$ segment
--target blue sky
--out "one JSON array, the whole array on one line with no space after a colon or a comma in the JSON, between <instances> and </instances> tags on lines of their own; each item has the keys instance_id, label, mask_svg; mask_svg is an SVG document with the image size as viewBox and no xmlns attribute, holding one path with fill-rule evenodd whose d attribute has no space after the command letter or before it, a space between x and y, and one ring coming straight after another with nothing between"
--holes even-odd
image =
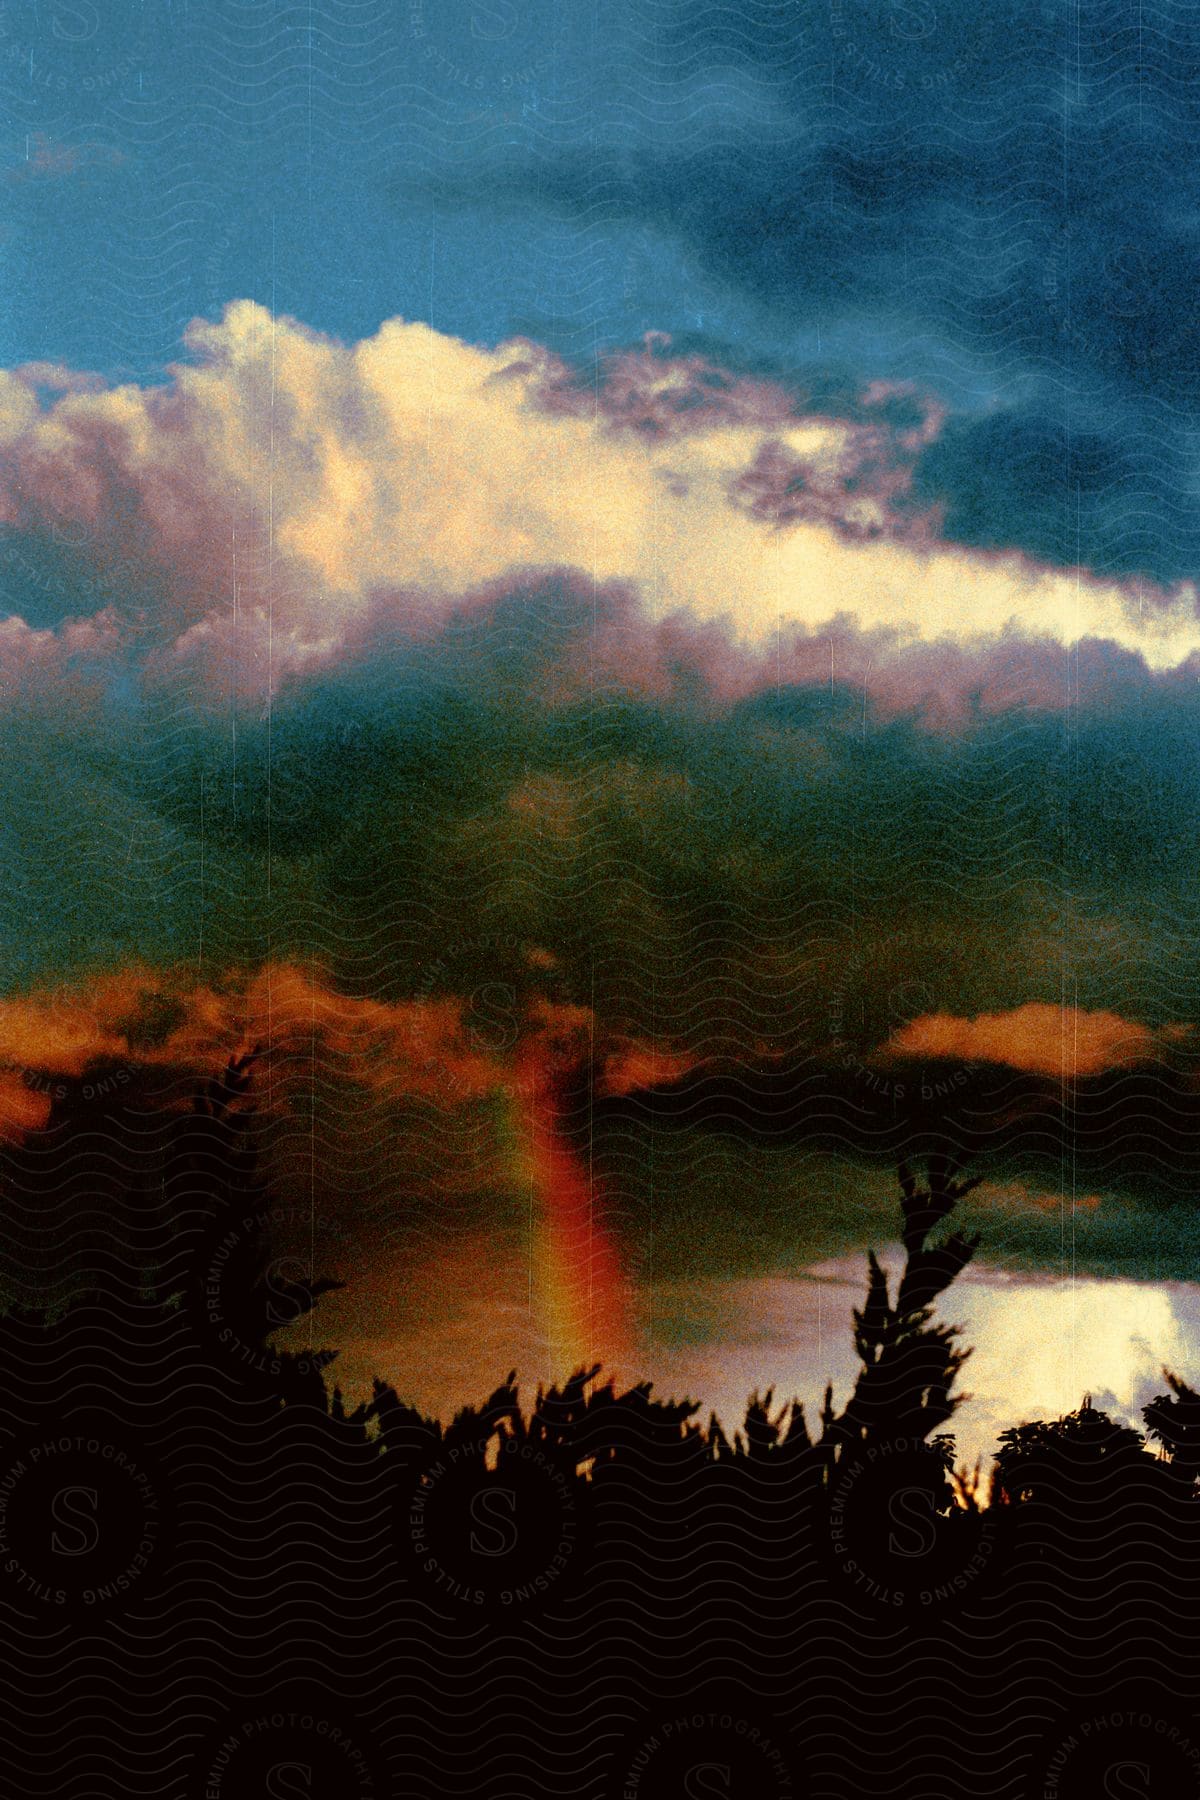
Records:
<instances>
[{"instance_id":1,"label":"blue sky","mask_svg":"<svg viewBox=\"0 0 1200 1800\"><path fill-rule=\"evenodd\" d=\"M6 143L6 290L0 344L7 365L39 357L149 379L176 355L183 324L243 295L351 340L398 314L486 343L524 332L582 361L653 328L820 391L878 373L931 382L955 407L954 425L931 452L921 480L947 500L951 536L1171 580L1189 574L1196 555L1196 377L1191 315L1197 273L1196 22L1187 7L1012 5L968 9L926 0L853 0L701 10L667 0L405 0L405 4L109 5L21 1L6 8L0 62Z\"/></svg>"}]
</instances>

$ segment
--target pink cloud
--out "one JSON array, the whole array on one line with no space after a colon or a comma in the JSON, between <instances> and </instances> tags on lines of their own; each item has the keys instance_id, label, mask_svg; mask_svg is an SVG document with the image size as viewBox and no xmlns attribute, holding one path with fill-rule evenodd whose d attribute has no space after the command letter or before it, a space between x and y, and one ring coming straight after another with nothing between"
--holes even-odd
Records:
<instances>
[{"instance_id":1,"label":"pink cloud","mask_svg":"<svg viewBox=\"0 0 1200 1800\"><path fill-rule=\"evenodd\" d=\"M590 643L592 676L662 693L679 658L702 671L712 694L735 696L778 681L830 679L861 687L884 709L941 705L947 720L1021 704L1058 705L1070 677L1063 646L1110 678L1116 656L1174 671L1200 650L1194 593L1145 595L1140 589L940 542L935 514L911 506L913 456L941 430L941 413L907 391L876 383L838 416L806 411L778 384L732 374L653 344L614 357L596 394L547 352L523 342L485 350L396 319L359 344L341 344L242 300L217 324L194 322L185 337L188 356L158 387L107 386L46 364L0 376L0 524L65 549L104 582L150 676L193 696L260 706L282 683L343 665L387 637L426 642L468 610L483 611L537 570L570 569L585 587L631 596ZM559 688L572 682L569 642Z\"/></svg>"}]
</instances>

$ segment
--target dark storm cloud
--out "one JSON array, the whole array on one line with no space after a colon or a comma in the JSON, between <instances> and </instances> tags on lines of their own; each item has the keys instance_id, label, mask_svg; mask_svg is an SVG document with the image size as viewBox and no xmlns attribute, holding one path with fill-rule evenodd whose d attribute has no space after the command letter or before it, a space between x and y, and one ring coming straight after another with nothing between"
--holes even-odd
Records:
<instances>
[{"instance_id":1,"label":"dark storm cloud","mask_svg":"<svg viewBox=\"0 0 1200 1800\"><path fill-rule=\"evenodd\" d=\"M1068 977L1072 1004L1156 1024L1199 1016L1192 945L1198 907L1200 703L1192 673L1151 676L1137 660L1099 646L1044 657L1073 686L1063 705L1021 703L993 713L958 704L953 729L931 729L926 709L883 693L828 679L825 640L808 678L785 680L700 628L659 645L661 685L620 679L638 615L630 592L557 574L470 601L422 645L378 642L361 662L285 693L267 724L244 723L237 736L174 724L162 754L127 772L138 805L214 855L301 869L311 898L297 917L291 949L320 944L352 987L370 978L398 999L444 949L449 919L468 966L471 943L499 930L553 952L568 999L589 1001L611 1024L679 1041L697 1056L765 1044L778 1054L815 1051L839 1032L866 1052L907 1022L887 995L903 965L919 965L925 983L906 1016L939 1011L965 1018L1059 998ZM986 686L988 653L947 661L946 684ZM849 985L844 1026L833 1030L829 993ZM445 977L466 985L480 973L465 965ZM937 664L922 673L936 695Z\"/></svg>"},{"instance_id":2,"label":"dark storm cloud","mask_svg":"<svg viewBox=\"0 0 1200 1800\"><path fill-rule=\"evenodd\" d=\"M385 622L341 666L286 685L268 720L229 721L159 698L48 725L31 712L22 719L23 761L10 757L7 803L23 848L8 895L10 978L77 973L103 995L105 970L141 964L125 984L184 1013L181 1043L214 1055L211 1020L242 1009L252 1035L296 1014L296 1046L313 1020L384 1020L401 1077L441 1080L442 1051L412 1049L401 1028L407 1006L463 1002L482 1032L497 1082L518 1030L542 1007L586 1009L599 1063L577 1062L578 1117L593 1119L617 1189L638 1216L647 1130L683 1133L678 1157L707 1171L687 1206L711 1196L712 1141L731 1167L778 1149L789 1166L874 1159L855 1189L887 1192L886 1166L914 1134L950 1123L1018 1197L987 1225L994 1253L1038 1263L1055 1228L1039 1201L1071 1166L1103 1204L1080 1225L1090 1267L1182 1274L1194 1239L1189 1201L1200 1173L1196 1058L1200 717L1193 670L1156 675L1114 646L924 647L919 681L891 670L878 635L843 633L838 666L875 668L870 684L828 678L824 637L803 677L737 648L713 626L675 622L655 638L631 588L557 571L472 594L416 643ZM413 1156L420 1182L478 1088L446 1087L430 1124L324 1073L321 1094L374 1192L378 1154ZM972 1044L1006 1045L1004 1014L1064 1006L1067 1089L1039 1059L981 1065ZM779 1241L822 1247L841 1219L838 1199L801 1190L769 1225ZM615 1084L600 1077L609 1046L641 1045L642 1079ZM932 1014L977 1025L938 1027L930 1056L904 1055L905 1027ZM1075 1009L1087 1042L1118 1046L1070 1069ZM68 750L74 773L45 805L48 779ZM106 1058L126 1058L116 1020L101 1039ZM988 710L974 700L1007 679L1008 704ZM32 1065L45 1029L34 1020L21 1058ZM933 716L940 664L952 706ZM741 1234L760 1241L769 1226L752 1213ZM319 968L316 988L280 969Z\"/></svg>"},{"instance_id":3,"label":"dark storm cloud","mask_svg":"<svg viewBox=\"0 0 1200 1800\"><path fill-rule=\"evenodd\" d=\"M940 383L961 416L923 460L920 491L947 502L947 534L977 545L1017 545L1056 562L1172 579L1196 574L1200 537L1193 506L1200 368L1193 315L1200 276L1200 211L1191 199L1200 163L1195 75L1200 66L1200 24L1182 8L1155 9L1152 23L1132 1L1098 13L1033 4L964 9L913 0L832 0L830 7L758 6L743 26L681 8L664 51L707 71L713 93L732 66L758 84L759 132L666 130L649 121L574 150L557 145L438 181L440 195L463 205L547 209L587 230L652 231L679 246L706 283L737 292L757 311L763 343L811 365L811 328L822 327L831 356Z\"/></svg>"}]
</instances>

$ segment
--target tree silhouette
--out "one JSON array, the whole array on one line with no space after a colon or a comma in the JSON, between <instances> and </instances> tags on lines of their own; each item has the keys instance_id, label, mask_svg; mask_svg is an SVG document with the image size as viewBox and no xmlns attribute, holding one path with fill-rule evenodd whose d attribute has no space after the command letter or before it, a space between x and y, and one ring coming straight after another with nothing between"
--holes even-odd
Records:
<instances>
[{"instance_id":1,"label":"tree silhouette","mask_svg":"<svg viewBox=\"0 0 1200 1800\"><path fill-rule=\"evenodd\" d=\"M1149 1437L1161 1446L1173 1483L1184 1497L1194 1498L1200 1470L1200 1393L1170 1371L1164 1369L1163 1375L1172 1393L1157 1397L1143 1408L1142 1416L1147 1426Z\"/></svg>"},{"instance_id":2,"label":"tree silhouette","mask_svg":"<svg viewBox=\"0 0 1200 1800\"><path fill-rule=\"evenodd\" d=\"M978 1246L951 1223L959 1201L979 1183L949 1154L898 1169L903 1266L889 1274L873 1251L853 1327L859 1370L841 1406L827 1387L812 1430L799 1401L755 1390L735 1430L700 1418L696 1401L656 1398L648 1380L620 1387L593 1362L522 1403L516 1370L445 1425L402 1399L404 1381L375 1380L370 1398L349 1403L329 1377L336 1352L284 1353L276 1340L340 1284L319 1274L297 1279L271 1243L272 1198L260 1168L254 1051L233 1058L184 1111L167 1111L142 1138L158 1147L155 1181L139 1164L136 1194L160 1219L163 1252L152 1294L132 1269L125 1287L82 1294L59 1314L15 1310L0 1318L0 1381L12 1454L104 1395L118 1440L139 1456L205 1469L212 1531L185 1566L224 1601L249 1569L252 1590L277 1565L280 1596L307 1582L335 1594L344 1628L402 1629L435 1647L449 1592L479 1585L487 1603L463 1615L475 1628L526 1629L498 1583L535 1588L551 1545L570 1542L539 1629L587 1616L590 1643L625 1644L635 1621L650 1625L660 1662L685 1664L698 1634L724 1632L742 1615L758 1640L792 1656L815 1607L858 1600L835 1551L835 1513L858 1566L878 1589L913 1588L918 1566L891 1547L893 1493L934 1527L918 1580L946 1594L988 1533L1008 1557L1012 1642L1035 1641L1048 1605L1089 1630L1102 1608L1119 1605L1167 1630L1166 1604L1200 1585L1189 1565L1200 1460L1200 1394L1176 1375L1143 1413L1156 1458L1138 1433L1085 1402L1065 1419L1021 1423L1002 1433L987 1507L978 1478L952 1476L959 1375L971 1351L936 1309ZM484 1557L474 1573L463 1549L471 1531L499 1519L523 1523L515 1563ZM887 1707L887 1670L858 1670L858 1705ZM942 1616L932 1611L905 1626L936 1652ZM436 1581L413 1550L414 1517L429 1529ZM209 1304L215 1284L219 1301L221 1341Z\"/></svg>"},{"instance_id":3,"label":"tree silhouette","mask_svg":"<svg viewBox=\"0 0 1200 1800\"><path fill-rule=\"evenodd\" d=\"M1076 1411L1052 1421L1032 1421L1001 1432L996 1460L995 1487L999 1503L1012 1505L1060 1498L1066 1485L1099 1473L1107 1474L1134 1466L1144 1457L1144 1441L1137 1429L1119 1424L1093 1406L1090 1394Z\"/></svg>"},{"instance_id":4,"label":"tree silhouette","mask_svg":"<svg viewBox=\"0 0 1200 1800\"><path fill-rule=\"evenodd\" d=\"M821 1431L815 1442L809 1433L803 1407L794 1401L774 1421L769 1417L770 1392L764 1402L753 1396L746 1418L744 1456L755 1459L789 1450L793 1455L815 1451L827 1484L845 1457L897 1436L923 1441L933 1438L949 1472L953 1462L953 1438L940 1432L968 1396L951 1392L971 1350L959 1346L960 1327L934 1322L934 1303L970 1261L980 1239L955 1233L931 1244L930 1235L950 1216L960 1199L979 1184L980 1177L964 1178L962 1161L936 1152L927 1159L926 1184L922 1189L906 1162L899 1167L905 1263L893 1302L888 1275L872 1250L868 1256L867 1298L854 1314L855 1346L862 1365L851 1393L840 1412L834 1408L832 1383L827 1387L820 1415Z\"/></svg>"},{"instance_id":5,"label":"tree silhouette","mask_svg":"<svg viewBox=\"0 0 1200 1800\"><path fill-rule=\"evenodd\" d=\"M219 1336L250 1385L269 1385L281 1401L326 1406L327 1395L321 1372L337 1358L335 1350L319 1349L302 1354L280 1350L273 1342L276 1333L306 1317L324 1295L345 1285L326 1276L293 1280L286 1272L290 1262L276 1256L269 1226L270 1194L258 1167L257 1108L249 1098L254 1066L262 1052L258 1047L230 1059L220 1075L206 1083L193 1100L192 1113L174 1140L165 1181L176 1216L193 1226L181 1234L187 1257L182 1287L165 1286L164 1302L181 1309L198 1341L213 1352L214 1295L219 1295ZM339 1394L338 1412L345 1417Z\"/></svg>"}]
</instances>

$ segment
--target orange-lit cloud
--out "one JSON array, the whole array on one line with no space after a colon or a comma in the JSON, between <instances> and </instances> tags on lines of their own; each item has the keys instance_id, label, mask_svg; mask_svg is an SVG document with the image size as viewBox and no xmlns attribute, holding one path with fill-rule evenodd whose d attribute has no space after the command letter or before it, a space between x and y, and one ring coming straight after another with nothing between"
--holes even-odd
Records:
<instances>
[{"instance_id":1,"label":"orange-lit cloud","mask_svg":"<svg viewBox=\"0 0 1200 1800\"><path fill-rule=\"evenodd\" d=\"M51 1096L12 1072L2 1072L0 1076L0 1139L10 1139L40 1128L47 1122L51 1108Z\"/></svg>"},{"instance_id":2,"label":"orange-lit cloud","mask_svg":"<svg viewBox=\"0 0 1200 1800\"><path fill-rule=\"evenodd\" d=\"M126 968L70 988L38 990L0 1002L0 1129L28 1129L43 1123L49 1102L42 1089L59 1080L81 1081L110 1065L207 1077L231 1055L257 1045L261 1051L261 1090L270 1100L284 1104L294 1084L310 1084L318 1068L383 1097L430 1099L452 1108L484 1095L528 1085L532 1069L542 1078L585 1064L591 1052L596 1028L590 1009L534 999L525 1010L517 1044L498 1047L482 1038L470 1022L468 1001L456 995L388 1002L338 993L317 970L279 961L213 986L171 971ZM607 1091L619 1092L682 1072L688 1060L631 1039L623 1039L610 1051L599 1047Z\"/></svg>"},{"instance_id":3,"label":"orange-lit cloud","mask_svg":"<svg viewBox=\"0 0 1200 1800\"><path fill-rule=\"evenodd\" d=\"M1018 1179L1006 1182L985 1181L979 1189L978 1204L1000 1211L1060 1214L1066 1209L1076 1213L1098 1211L1102 1204L1101 1195L1094 1193L1065 1192L1060 1188L1042 1187Z\"/></svg>"},{"instance_id":4,"label":"orange-lit cloud","mask_svg":"<svg viewBox=\"0 0 1200 1800\"><path fill-rule=\"evenodd\" d=\"M1189 1028L1177 1026L1153 1028L1107 1011L1090 1011L1044 1003L1030 1003L1012 1010L963 1019L939 1012L917 1018L892 1036L883 1048L888 1054L919 1058L1000 1064L1034 1074L1081 1076L1147 1063L1162 1055L1167 1044L1177 1041Z\"/></svg>"},{"instance_id":5,"label":"orange-lit cloud","mask_svg":"<svg viewBox=\"0 0 1200 1800\"><path fill-rule=\"evenodd\" d=\"M154 977L139 970L122 970L94 978L86 987L34 990L24 995L0 1000L0 1071L78 1077L98 1061L129 1056L129 1033L144 997L153 991Z\"/></svg>"},{"instance_id":6,"label":"orange-lit cloud","mask_svg":"<svg viewBox=\"0 0 1200 1800\"><path fill-rule=\"evenodd\" d=\"M183 979L176 973L126 968L71 989L41 990L0 1002L0 1068L79 1079L96 1066L112 1062L209 1072L231 1053L259 1044L282 1072L298 1059L310 1061L315 1051L339 1061L362 1084L415 1094L453 1090L460 1097L487 1091L501 1079L495 1058L471 1041L462 1023L463 1003L454 997L387 1003L339 994L316 971L278 962L217 987Z\"/></svg>"},{"instance_id":7,"label":"orange-lit cloud","mask_svg":"<svg viewBox=\"0 0 1200 1800\"><path fill-rule=\"evenodd\" d=\"M599 1084L601 1093L619 1096L673 1082L697 1066L701 1059L670 1048L629 1040L613 1048L603 1060Z\"/></svg>"}]
</instances>

